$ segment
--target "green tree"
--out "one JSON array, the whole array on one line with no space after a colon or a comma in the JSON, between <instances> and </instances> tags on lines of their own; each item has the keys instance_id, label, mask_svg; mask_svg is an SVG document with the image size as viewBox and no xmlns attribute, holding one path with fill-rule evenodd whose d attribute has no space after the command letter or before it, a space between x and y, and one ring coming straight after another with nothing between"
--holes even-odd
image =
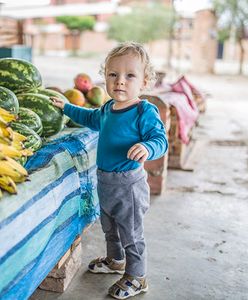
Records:
<instances>
[{"instance_id":1,"label":"green tree","mask_svg":"<svg viewBox=\"0 0 248 300\"><path fill-rule=\"evenodd\" d=\"M213 0L214 7L219 20L218 19L219 31L219 39L235 38L238 44L240 49L239 66L239 74L242 74L243 65L245 50L244 51L243 41L245 37L245 29L248 25L248 0Z\"/></svg>"},{"instance_id":2,"label":"green tree","mask_svg":"<svg viewBox=\"0 0 248 300\"><path fill-rule=\"evenodd\" d=\"M65 24L66 27L70 30L76 30L80 32L84 31L85 30L93 30L94 26L96 21L95 21L94 17L90 16L60 16L56 18L56 20L57 22Z\"/></svg>"},{"instance_id":3,"label":"green tree","mask_svg":"<svg viewBox=\"0 0 248 300\"><path fill-rule=\"evenodd\" d=\"M70 32L73 39L73 53L76 54L77 50L77 41L79 38L82 31L89 30L93 30L94 27L96 22L94 17L90 16L60 16L56 18L56 21L65 25Z\"/></svg>"},{"instance_id":4,"label":"green tree","mask_svg":"<svg viewBox=\"0 0 248 300\"><path fill-rule=\"evenodd\" d=\"M136 42L145 43L149 43L155 40L167 38L169 37L170 28L173 24L172 19L174 15L171 9L164 6L159 6L155 5L157 6L152 6L143 8L139 7L134 8L132 12L128 14L122 15L114 16L110 19L108 33L108 38L116 40L119 42L122 42L131 40Z\"/></svg>"}]
</instances>

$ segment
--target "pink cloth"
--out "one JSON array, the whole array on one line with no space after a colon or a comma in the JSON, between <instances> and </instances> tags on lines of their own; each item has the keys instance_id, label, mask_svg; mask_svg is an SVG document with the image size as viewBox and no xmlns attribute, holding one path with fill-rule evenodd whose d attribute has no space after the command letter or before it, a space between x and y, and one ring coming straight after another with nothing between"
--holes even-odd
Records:
<instances>
[{"instance_id":1,"label":"pink cloth","mask_svg":"<svg viewBox=\"0 0 248 300\"><path fill-rule=\"evenodd\" d=\"M193 86L190 84L189 83L184 76L181 76L176 82L172 84L171 85L172 92L175 92L184 94L187 98L189 104L192 108L193 110L198 112L198 109L194 99L193 92Z\"/></svg>"},{"instance_id":2,"label":"pink cloth","mask_svg":"<svg viewBox=\"0 0 248 300\"><path fill-rule=\"evenodd\" d=\"M179 122L179 137L183 143L188 144L190 139L189 138L189 134L190 130L194 125L198 117L198 110L194 110L191 105L190 105L187 97L184 93L168 92L166 93L159 93L158 96L164 103L172 105L176 108L177 113Z\"/></svg>"}]
</instances>

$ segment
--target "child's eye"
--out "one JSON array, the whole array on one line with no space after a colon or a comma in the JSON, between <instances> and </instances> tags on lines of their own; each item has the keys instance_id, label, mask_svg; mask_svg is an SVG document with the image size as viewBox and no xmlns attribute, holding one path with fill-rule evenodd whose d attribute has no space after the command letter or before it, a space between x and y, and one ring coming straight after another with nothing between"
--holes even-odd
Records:
<instances>
[{"instance_id":1,"label":"child's eye","mask_svg":"<svg viewBox=\"0 0 248 300\"><path fill-rule=\"evenodd\" d=\"M111 77L116 77L116 74L114 73L109 73L108 76Z\"/></svg>"},{"instance_id":2,"label":"child's eye","mask_svg":"<svg viewBox=\"0 0 248 300\"><path fill-rule=\"evenodd\" d=\"M128 79L129 78L131 78L135 77L135 75L131 73L127 74Z\"/></svg>"}]
</instances>

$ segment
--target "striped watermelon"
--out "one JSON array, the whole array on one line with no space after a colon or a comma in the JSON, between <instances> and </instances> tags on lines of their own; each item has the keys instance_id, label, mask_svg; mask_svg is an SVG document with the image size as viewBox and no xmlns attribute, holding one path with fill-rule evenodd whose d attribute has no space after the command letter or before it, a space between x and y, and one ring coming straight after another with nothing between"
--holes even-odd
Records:
<instances>
[{"instance_id":1,"label":"striped watermelon","mask_svg":"<svg viewBox=\"0 0 248 300\"><path fill-rule=\"evenodd\" d=\"M16 96L13 92L6 88L0 86L0 107L4 108L5 109L13 114L17 114L19 110L19 104L18 100Z\"/></svg>"},{"instance_id":2,"label":"striped watermelon","mask_svg":"<svg viewBox=\"0 0 248 300\"><path fill-rule=\"evenodd\" d=\"M27 156L23 156L20 158L16 160L23 166L25 166L25 165L27 161Z\"/></svg>"},{"instance_id":3,"label":"striped watermelon","mask_svg":"<svg viewBox=\"0 0 248 300\"><path fill-rule=\"evenodd\" d=\"M46 89L48 88L44 89L40 88L38 91L39 94L41 94L45 95L49 97L57 97L64 101L64 103L70 103L69 101L64 95L57 91L50 89ZM70 118L68 116L64 115L65 120L65 124L69 122Z\"/></svg>"},{"instance_id":4,"label":"striped watermelon","mask_svg":"<svg viewBox=\"0 0 248 300\"><path fill-rule=\"evenodd\" d=\"M24 124L20 123L11 123L11 128L15 131L27 137L27 141L24 142L25 149L26 148L30 149L33 151L37 151L42 145L42 141L40 136L33 130Z\"/></svg>"},{"instance_id":5,"label":"striped watermelon","mask_svg":"<svg viewBox=\"0 0 248 300\"><path fill-rule=\"evenodd\" d=\"M35 112L40 118L42 123L43 129L42 136L48 137L57 133L64 128L64 117L62 111L58 108L53 105L49 97L44 95L32 93L27 93L25 94L18 95L19 104L21 108L22 107L28 108Z\"/></svg>"},{"instance_id":6,"label":"striped watermelon","mask_svg":"<svg viewBox=\"0 0 248 300\"><path fill-rule=\"evenodd\" d=\"M43 128L42 123L40 118L35 112L30 109L23 107L21 107L19 108L18 119L15 121L11 123L19 123L23 124L27 126L33 130L39 135L43 134L42 133Z\"/></svg>"},{"instance_id":7,"label":"striped watermelon","mask_svg":"<svg viewBox=\"0 0 248 300\"><path fill-rule=\"evenodd\" d=\"M34 92L42 85L42 81L40 73L36 67L31 63L27 61L21 59L11 58L2 58L0 61L0 85L9 89L16 94L21 93L30 92Z\"/></svg>"}]
</instances>

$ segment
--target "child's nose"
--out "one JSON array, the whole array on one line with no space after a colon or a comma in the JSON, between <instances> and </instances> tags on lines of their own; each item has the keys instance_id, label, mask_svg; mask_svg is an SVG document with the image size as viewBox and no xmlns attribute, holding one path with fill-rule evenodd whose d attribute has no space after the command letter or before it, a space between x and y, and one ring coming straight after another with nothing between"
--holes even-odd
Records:
<instances>
[{"instance_id":1,"label":"child's nose","mask_svg":"<svg viewBox=\"0 0 248 300\"><path fill-rule=\"evenodd\" d=\"M124 85L125 82L125 78L122 76L118 76L117 79L117 85Z\"/></svg>"}]
</instances>

